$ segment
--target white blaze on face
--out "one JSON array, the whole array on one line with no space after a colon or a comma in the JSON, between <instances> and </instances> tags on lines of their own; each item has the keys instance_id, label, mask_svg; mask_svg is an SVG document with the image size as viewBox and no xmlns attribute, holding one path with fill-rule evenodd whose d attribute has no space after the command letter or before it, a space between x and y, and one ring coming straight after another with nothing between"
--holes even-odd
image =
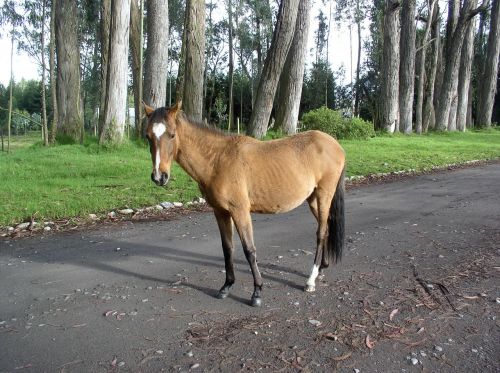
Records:
<instances>
[{"instance_id":1,"label":"white blaze on face","mask_svg":"<svg viewBox=\"0 0 500 373\"><path fill-rule=\"evenodd\" d=\"M159 142L161 136L165 133L166 129L166 128L165 124L161 123L154 123L153 126L152 130L156 137ZM159 144L158 144L156 152L155 161L155 177L158 178L160 177L160 169L159 171L160 164L160 149Z\"/></svg>"}]
</instances>

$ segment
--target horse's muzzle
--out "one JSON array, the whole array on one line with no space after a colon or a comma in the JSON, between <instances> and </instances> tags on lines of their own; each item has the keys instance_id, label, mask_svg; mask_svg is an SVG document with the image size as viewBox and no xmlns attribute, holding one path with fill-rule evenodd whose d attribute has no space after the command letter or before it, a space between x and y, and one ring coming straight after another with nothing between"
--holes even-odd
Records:
<instances>
[{"instance_id":1,"label":"horse's muzzle","mask_svg":"<svg viewBox=\"0 0 500 373\"><path fill-rule=\"evenodd\" d=\"M169 180L169 175L166 173L160 173L160 174L159 178L155 176L155 175L154 171L151 175L151 179L155 184L159 186L163 186L167 184Z\"/></svg>"}]
</instances>

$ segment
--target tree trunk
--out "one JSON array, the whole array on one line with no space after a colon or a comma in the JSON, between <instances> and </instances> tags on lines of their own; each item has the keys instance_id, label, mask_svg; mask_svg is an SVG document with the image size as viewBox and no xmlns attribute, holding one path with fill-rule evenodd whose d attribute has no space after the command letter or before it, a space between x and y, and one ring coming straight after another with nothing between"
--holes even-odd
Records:
<instances>
[{"instance_id":1,"label":"tree trunk","mask_svg":"<svg viewBox=\"0 0 500 373\"><path fill-rule=\"evenodd\" d=\"M306 55L309 30L309 23L311 3L310 0L300 0L294 34L292 44L288 53L283 72L280 79L280 100L278 103L276 118L276 128L282 128L287 135L296 134L300 106Z\"/></svg>"},{"instance_id":2,"label":"tree trunk","mask_svg":"<svg viewBox=\"0 0 500 373\"><path fill-rule=\"evenodd\" d=\"M444 130L448 129L449 117L453 98L456 96L455 89L458 85L458 70L462 46L467 27L473 17L484 8L485 4L478 8L474 8L471 1L466 1L461 9L459 18L452 36L451 40L448 44L448 52L445 59L445 67L437 112L436 113L436 125L439 130Z\"/></svg>"},{"instance_id":3,"label":"tree trunk","mask_svg":"<svg viewBox=\"0 0 500 373\"><path fill-rule=\"evenodd\" d=\"M169 30L168 23L168 3L163 0L149 0L146 2L147 14L147 47L145 56L144 75L144 99L147 104L155 108L166 106L166 90L168 67L168 34Z\"/></svg>"},{"instance_id":4,"label":"tree trunk","mask_svg":"<svg viewBox=\"0 0 500 373\"><path fill-rule=\"evenodd\" d=\"M398 77L399 67L399 13L400 3L392 0L386 0L386 4L384 13L382 70L381 73L381 86L380 103L381 127L392 134L398 127L399 117L398 103L399 91L399 81Z\"/></svg>"},{"instance_id":5,"label":"tree trunk","mask_svg":"<svg viewBox=\"0 0 500 373\"><path fill-rule=\"evenodd\" d=\"M436 78L441 48L440 27L441 25L439 11L439 4L437 0L434 8L434 12L432 16L432 26L431 39L434 39L432 46L432 61L431 63L429 77L426 89L426 95L425 107L423 111L423 132L427 132L428 128L435 128L435 114L434 95L437 89L437 83Z\"/></svg>"},{"instance_id":6,"label":"tree trunk","mask_svg":"<svg viewBox=\"0 0 500 373\"><path fill-rule=\"evenodd\" d=\"M132 0L130 3L130 44L132 68L132 73L134 101L134 110L135 116L134 120L137 137L141 138L142 134L142 85L142 39L143 35L141 31L141 27L143 15L142 9L143 7L143 0L141 0L141 5L139 6L136 0Z\"/></svg>"},{"instance_id":7,"label":"tree trunk","mask_svg":"<svg viewBox=\"0 0 500 373\"><path fill-rule=\"evenodd\" d=\"M110 42L111 8L111 0L101 0L101 16L100 27L101 49L101 83L99 117L99 133L101 137L104 128L107 99L108 73Z\"/></svg>"},{"instance_id":8,"label":"tree trunk","mask_svg":"<svg viewBox=\"0 0 500 373\"><path fill-rule=\"evenodd\" d=\"M123 139L126 118L127 98L128 62L130 9L129 0L112 0L110 38L109 58L108 62L107 75L106 100L106 110L104 114L104 126L100 138L100 144L107 142L115 144L120 143Z\"/></svg>"},{"instance_id":9,"label":"tree trunk","mask_svg":"<svg viewBox=\"0 0 500 373\"><path fill-rule=\"evenodd\" d=\"M427 21L423 37L422 38L422 42L420 54L420 58L418 62L418 69L419 73L417 89L416 111L416 123L415 125L416 133L421 134L423 127L423 102L424 98L423 96L424 90L425 76L426 54L428 41L432 24L433 17L436 0L430 0Z\"/></svg>"},{"instance_id":10,"label":"tree trunk","mask_svg":"<svg viewBox=\"0 0 500 373\"><path fill-rule=\"evenodd\" d=\"M71 138L76 142L82 142L83 138L83 114L81 105L80 84L80 56L78 36L78 22L77 5L75 1L67 0L58 0L56 10L55 26L56 30L57 66L57 79L58 129L61 133Z\"/></svg>"},{"instance_id":11,"label":"tree trunk","mask_svg":"<svg viewBox=\"0 0 500 373\"><path fill-rule=\"evenodd\" d=\"M176 79L176 95L175 99L177 103L178 102L183 100L185 79L184 80L185 71L186 49L187 32L187 28L189 13L186 9L184 20L184 25L183 29L182 38L181 53L179 57L177 78ZM187 4L190 0L186 0Z\"/></svg>"},{"instance_id":12,"label":"tree trunk","mask_svg":"<svg viewBox=\"0 0 500 373\"><path fill-rule=\"evenodd\" d=\"M185 61L184 80L183 109L186 114L193 119L198 121L202 121L203 97L203 76L205 45L205 4L203 0L187 0L187 12Z\"/></svg>"},{"instance_id":13,"label":"tree trunk","mask_svg":"<svg viewBox=\"0 0 500 373\"><path fill-rule=\"evenodd\" d=\"M41 54L42 86L41 92L42 106L42 128L44 145L47 146L49 145L49 141L47 121L46 99L45 90L46 85L45 76L46 65L45 58L45 26L46 4L46 0L42 0L42 22L40 38L41 44Z\"/></svg>"},{"instance_id":14,"label":"tree trunk","mask_svg":"<svg viewBox=\"0 0 500 373\"><path fill-rule=\"evenodd\" d=\"M477 125L490 127L491 125L492 116L495 94L497 86L497 79L500 48L500 21L499 17L500 9L500 0L494 0L492 6L490 29L488 40L485 63L480 86L478 101Z\"/></svg>"},{"instance_id":15,"label":"tree trunk","mask_svg":"<svg viewBox=\"0 0 500 373\"><path fill-rule=\"evenodd\" d=\"M458 93L457 114L457 130L464 132L467 126L467 116L469 105L469 100L473 99L469 95L469 88L471 81L471 75L474 46L474 36L475 22L471 21L467 27L464 43L462 47L459 75Z\"/></svg>"},{"instance_id":16,"label":"tree trunk","mask_svg":"<svg viewBox=\"0 0 500 373\"><path fill-rule=\"evenodd\" d=\"M273 34L273 38L270 49L267 54L255 98L255 104L246 133L260 139L267 133L268 124L272 109L274 97L276 92L279 80L294 34L295 26L298 10L299 0L282 0L280 7L275 29Z\"/></svg>"},{"instance_id":17,"label":"tree trunk","mask_svg":"<svg viewBox=\"0 0 500 373\"><path fill-rule=\"evenodd\" d=\"M360 109L359 104L361 96L360 74L361 62L362 42L361 27L361 23L362 17L360 13L359 4L359 0L357 0L356 3L356 19L358 38L358 46L357 65L356 69L355 92L354 115L358 117Z\"/></svg>"},{"instance_id":18,"label":"tree trunk","mask_svg":"<svg viewBox=\"0 0 500 373\"><path fill-rule=\"evenodd\" d=\"M232 11L232 7L231 0L227 0L228 9L229 37L229 73L228 71L229 77L229 95L228 99L229 103L228 116L228 132L233 126L234 117L233 98L233 90L234 80L233 73L234 69L233 52L233 30Z\"/></svg>"},{"instance_id":19,"label":"tree trunk","mask_svg":"<svg viewBox=\"0 0 500 373\"><path fill-rule=\"evenodd\" d=\"M7 140L7 153L10 153L11 133L12 111L13 89L14 82L13 75L13 60L14 38L14 26L12 26L11 39L10 63L10 75L9 98L8 116L7 127L7 131L8 135Z\"/></svg>"},{"instance_id":20,"label":"tree trunk","mask_svg":"<svg viewBox=\"0 0 500 373\"><path fill-rule=\"evenodd\" d=\"M415 68L415 47L416 31L415 16L416 0L404 0L401 11L401 27L400 50L401 54L399 76L400 81L399 104L399 113L400 119L399 126L400 131L409 134L412 132L412 121L414 90Z\"/></svg>"},{"instance_id":21,"label":"tree trunk","mask_svg":"<svg viewBox=\"0 0 500 373\"><path fill-rule=\"evenodd\" d=\"M57 89L56 77L55 64L55 43L56 34L55 29L55 17L57 4L57 0L52 0L51 8L50 27L50 38L49 59L50 79L51 91L52 105L53 115L50 134L50 143L54 145L58 126L57 122L58 120Z\"/></svg>"}]
</instances>

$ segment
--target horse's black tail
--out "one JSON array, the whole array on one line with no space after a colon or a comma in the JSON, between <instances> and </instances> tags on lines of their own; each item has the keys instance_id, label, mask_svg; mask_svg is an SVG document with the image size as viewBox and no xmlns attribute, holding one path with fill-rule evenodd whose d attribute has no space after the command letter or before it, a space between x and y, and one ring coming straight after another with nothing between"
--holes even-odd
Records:
<instances>
[{"instance_id":1,"label":"horse's black tail","mask_svg":"<svg viewBox=\"0 0 500 373\"><path fill-rule=\"evenodd\" d=\"M328 235L326 253L328 258L338 263L341 259L344 245L345 227L344 195L345 193L345 166L341 174L331 205L329 213L328 225Z\"/></svg>"}]
</instances>

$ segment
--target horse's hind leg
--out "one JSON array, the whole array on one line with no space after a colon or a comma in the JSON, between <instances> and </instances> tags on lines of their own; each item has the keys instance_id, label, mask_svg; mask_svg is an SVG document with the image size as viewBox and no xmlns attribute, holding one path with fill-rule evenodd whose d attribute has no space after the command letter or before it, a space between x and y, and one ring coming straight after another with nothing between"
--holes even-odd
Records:
<instances>
[{"instance_id":1,"label":"horse's hind leg","mask_svg":"<svg viewBox=\"0 0 500 373\"><path fill-rule=\"evenodd\" d=\"M316 219L319 225L320 219L319 221L318 202L316 195L316 190L307 200L309 206L312 213ZM321 259L321 264L319 268L318 276L320 279L324 277L323 269L329 267L329 262L328 257L326 254L326 247L322 246L321 253L322 261ZM326 238L328 235L328 226L325 236ZM323 245L326 243L326 240L323 240ZM317 239L319 240L319 235Z\"/></svg>"},{"instance_id":2,"label":"horse's hind leg","mask_svg":"<svg viewBox=\"0 0 500 373\"><path fill-rule=\"evenodd\" d=\"M251 268L254 280L254 292L251 299L252 306L261 306L261 294L263 282L260 272L257 265L256 254L256 250L253 238L253 230L250 212L236 212L231 214L241 240L244 252L247 260Z\"/></svg>"},{"instance_id":3,"label":"horse's hind leg","mask_svg":"<svg viewBox=\"0 0 500 373\"><path fill-rule=\"evenodd\" d=\"M224 256L225 261L226 279L224 284L216 296L220 299L226 298L228 296L230 288L235 283L235 278L233 264L233 255L234 249L232 237L233 237L233 230L231 216L227 211L218 210L214 210L215 217L216 217L220 232Z\"/></svg>"},{"instance_id":4,"label":"horse's hind leg","mask_svg":"<svg viewBox=\"0 0 500 373\"><path fill-rule=\"evenodd\" d=\"M330 192L318 188L311 197L308 198L309 205L318 222L317 237L317 245L314 263L311 273L306 283L305 291L311 292L315 292L315 282L322 268L328 266L328 262L324 267L325 261L324 248L328 232L328 217L330 205L332 197Z\"/></svg>"}]
</instances>

